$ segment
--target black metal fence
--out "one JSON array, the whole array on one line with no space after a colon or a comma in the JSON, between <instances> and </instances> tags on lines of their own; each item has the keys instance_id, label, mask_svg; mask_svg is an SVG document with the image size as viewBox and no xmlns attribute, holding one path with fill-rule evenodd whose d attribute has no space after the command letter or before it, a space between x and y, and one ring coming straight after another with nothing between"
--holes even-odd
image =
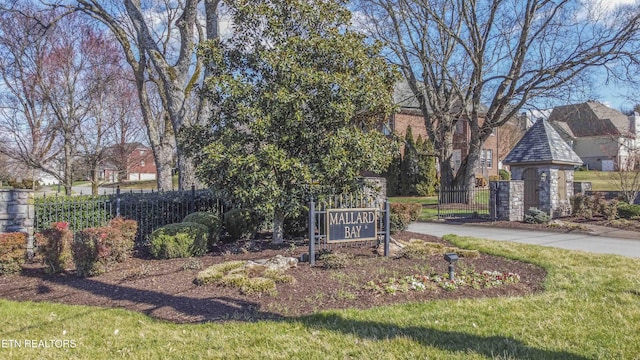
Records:
<instances>
[{"instance_id":1,"label":"black metal fence","mask_svg":"<svg viewBox=\"0 0 640 360\"><path fill-rule=\"evenodd\" d=\"M104 226L113 218L120 216L127 219L137 220L138 230L136 241L138 245L143 244L152 231L164 225L180 222L190 213L198 211L215 211L222 215L227 207L224 202L207 189L197 191L193 186L190 191L177 191L142 193L121 193L119 189L113 195L89 196L45 196L35 199L35 222L34 227L36 232L43 230L55 222L68 222L71 229L75 231L90 227Z\"/></svg>"},{"instance_id":2,"label":"black metal fence","mask_svg":"<svg viewBox=\"0 0 640 360\"><path fill-rule=\"evenodd\" d=\"M492 190L488 187L477 187L473 188L461 187L456 187L452 188L441 188L439 193L438 204L438 218L443 218L488 219L490 215L490 210L489 205L492 194Z\"/></svg>"}]
</instances>

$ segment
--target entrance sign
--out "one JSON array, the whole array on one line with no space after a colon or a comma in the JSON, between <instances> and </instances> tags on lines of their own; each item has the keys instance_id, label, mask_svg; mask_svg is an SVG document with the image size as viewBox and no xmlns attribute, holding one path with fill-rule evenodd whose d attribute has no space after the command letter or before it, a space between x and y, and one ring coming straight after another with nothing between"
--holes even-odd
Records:
<instances>
[{"instance_id":1,"label":"entrance sign","mask_svg":"<svg viewBox=\"0 0 640 360\"><path fill-rule=\"evenodd\" d=\"M384 255L389 257L390 223L390 207L388 201L380 202L372 198L357 197L354 202L350 197L348 202L341 196L329 201L323 201L319 203L317 209L313 198L309 204L309 215L308 219L309 229L309 257L310 265L315 265L316 253L316 245L324 249L329 249L333 246L337 247L346 246L384 245Z\"/></svg>"},{"instance_id":2,"label":"entrance sign","mask_svg":"<svg viewBox=\"0 0 640 360\"><path fill-rule=\"evenodd\" d=\"M326 232L327 238L327 243L359 241L377 240L377 208L359 208L357 209L327 209L326 214L326 220L327 228Z\"/></svg>"}]
</instances>

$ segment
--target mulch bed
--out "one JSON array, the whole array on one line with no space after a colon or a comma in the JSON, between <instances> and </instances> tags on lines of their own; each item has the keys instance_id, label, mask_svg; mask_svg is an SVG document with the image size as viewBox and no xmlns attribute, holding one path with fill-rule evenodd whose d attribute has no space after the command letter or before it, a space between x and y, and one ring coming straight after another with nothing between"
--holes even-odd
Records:
<instances>
[{"instance_id":1,"label":"mulch bed","mask_svg":"<svg viewBox=\"0 0 640 360\"><path fill-rule=\"evenodd\" d=\"M21 275L0 276L0 297L16 301L39 301L126 309L140 312L156 318L178 323L190 323L233 320L250 321L307 315L321 310L352 308L368 308L385 305L446 299L473 298L507 296L523 296L542 291L546 273L544 269L530 264L484 254L476 258L464 259L457 264L481 272L485 270L516 273L521 277L520 282L491 288L479 289L464 287L453 290L408 291L382 295L364 288L369 281L381 282L410 275L428 275L429 268L445 275L448 265L441 255L433 255L424 260L396 259L378 257L371 247L345 247L333 251L351 253L355 258L344 269L325 269L319 260L314 268L304 262L286 272L297 280L289 284L278 284L278 295L249 296L241 294L238 289L213 285L197 286L193 281L200 265L202 269L210 265L227 261L271 258L278 254L298 258L309 250L301 244L291 243L275 248L266 240L248 243L225 245L216 252L197 259L156 260L133 258L117 266L107 273L92 278L79 278L71 271L64 274L47 275L40 264L26 264ZM403 232L393 237L406 240L413 238L448 244L440 238L407 232Z\"/></svg>"}]
</instances>

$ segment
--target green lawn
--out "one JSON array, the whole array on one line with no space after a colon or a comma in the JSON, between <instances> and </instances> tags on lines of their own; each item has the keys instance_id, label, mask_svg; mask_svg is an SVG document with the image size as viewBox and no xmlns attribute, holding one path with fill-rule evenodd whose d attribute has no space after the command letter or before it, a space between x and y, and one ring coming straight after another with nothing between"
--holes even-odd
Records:
<instances>
[{"instance_id":1,"label":"green lawn","mask_svg":"<svg viewBox=\"0 0 640 360\"><path fill-rule=\"evenodd\" d=\"M592 171L576 171L574 174L574 181L579 182L592 182L592 191L620 191L620 176L632 176L635 174L631 172L622 173L616 172L603 172L590 170Z\"/></svg>"},{"instance_id":2,"label":"green lawn","mask_svg":"<svg viewBox=\"0 0 640 360\"><path fill-rule=\"evenodd\" d=\"M551 248L451 236L447 236L457 246L530 262L544 267L548 273L545 292L530 296L424 302L363 310L328 311L309 316L276 321L214 323L191 325L174 324L152 319L144 315L123 310L39 303L0 301L0 318L4 319L0 331L0 359L59 359L63 358L96 359L126 358L133 359L179 358L189 359L212 358L247 359L433 359L634 359L640 352L640 260L608 255L597 255ZM10 348L10 341L36 340L73 340L76 348Z\"/></svg>"},{"instance_id":3,"label":"green lawn","mask_svg":"<svg viewBox=\"0 0 640 360\"><path fill-rule=\"evenodd\" d=\"M157 180L145 180L143 181L130 181L113 184L108 184L102 186L106 187L113 187L120 186L120 190L157 190ZM172 179L174 188L176 191L178 188L178 175L174 175Z\"/></svg>"}]
</instances>

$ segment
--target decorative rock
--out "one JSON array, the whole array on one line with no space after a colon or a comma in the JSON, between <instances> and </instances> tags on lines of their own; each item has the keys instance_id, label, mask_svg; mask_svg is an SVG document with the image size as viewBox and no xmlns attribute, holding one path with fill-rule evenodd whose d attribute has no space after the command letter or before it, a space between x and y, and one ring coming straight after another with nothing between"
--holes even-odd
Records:
<instances>
[{"instance_id":1,"label":"decorative rock","mask_svg":"<svg viewBox=\"0 0 640 360\"><path fill-rule=\"evenodd\" d=\"M397 257L401 256L403 251L403 247L393 242L390 242L389 247L389 256L394 258ZM380 256L384 256L384 244L380 244L376 250L377 254Z\"/></svg>"},{"instance_id":2,"label":"decorative rock","mask_svg":"<svg viewBox=\"0 0 640 360\"><path fill-rule=\"evenodd\" d=\"M284 271L290 268L297 267L298 259L291 257L285 257L281 255L276 255L275 257L268 259L263 259L251 261L248 261L244 267L247 271L251 273L258 274L263 272L267 270L280 270Z\"/></svg>"}]
</instances>

